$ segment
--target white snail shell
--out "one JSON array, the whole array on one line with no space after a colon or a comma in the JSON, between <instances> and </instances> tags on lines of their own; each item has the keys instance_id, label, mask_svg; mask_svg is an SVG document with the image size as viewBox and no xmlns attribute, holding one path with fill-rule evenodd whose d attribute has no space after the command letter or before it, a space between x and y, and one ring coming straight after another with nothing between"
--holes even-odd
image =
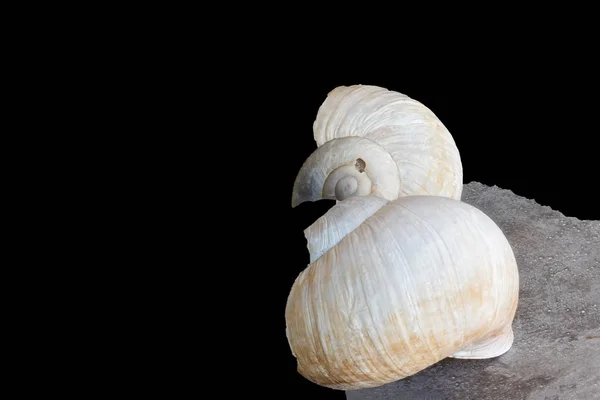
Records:
<instances>
[{"instance_id":1,"label":"white snail shell","mask_svg":"<svg viewBox=\"0 0 600 400\"><path fill-rule=\"evenodd\" d=\"M321 199L332 199L341 200L349 197L372 194L390 200L407 195L434 195L460 199L462 192L463 176L460 155L453 138L448 130L430 109L421 103L403 94L375 86L363 85L339 86L331 91L320 107L313 125L314 138L318 147L306 160L295 181L292 198L292 207L307 201L315 201Z\"/></svg>"},{"instance_id":2,"label":"white snail shell","mask_svg":"<svg viewBox=\"0 0 600 400\"><path fill-rule=\"evenodd\" d=\"M301 375L313 382L330 388L348 390L379 386L414 374L447 357L464 358L487 358L499 356L511 347L513 340L512 324L518 301L519 276L516 261L510 245L499 227L484 213L469 204L443 196L403 196L391 201L377 196L351 196L339 202L305 231L310 253L310 264L296 279L289 295L285 313L287 338Z\"/></svg>"}]
</instances>

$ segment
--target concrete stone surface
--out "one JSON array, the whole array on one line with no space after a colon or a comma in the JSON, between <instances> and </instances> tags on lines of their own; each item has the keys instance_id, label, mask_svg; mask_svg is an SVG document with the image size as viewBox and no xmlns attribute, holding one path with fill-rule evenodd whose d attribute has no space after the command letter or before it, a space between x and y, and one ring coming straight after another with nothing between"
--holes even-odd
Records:
<instances>
[{"instance_id":1,"label":"concrete stone surface","mask_svg":"<svg viewBox=\"0 0 600 400\"><path fill-rule=\"evenodd\" d=\"M447 358L415 375L380 387L346 392L347 400L385 399L488 400L587 400L600 399L600 221L579 220L538 204L533 200L518 196L508 190L472 182L464 186L463 201L477 207L493 219L504 232L512 246L518 263L520 276L520 299L513 326L515 338L512 348L500 357L484 360L463 360Z\"/></svg>"}]
</instances>

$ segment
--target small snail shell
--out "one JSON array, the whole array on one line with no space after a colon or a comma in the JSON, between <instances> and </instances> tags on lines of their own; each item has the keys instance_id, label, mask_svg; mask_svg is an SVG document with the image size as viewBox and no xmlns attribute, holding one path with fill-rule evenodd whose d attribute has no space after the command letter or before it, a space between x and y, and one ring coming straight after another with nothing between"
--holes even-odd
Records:
<instances>
[{"instance_id":1,"label":"small snail shell","mask_svg":"<svg viewBox=\"0 0 600 400\"><path fill-rule=\"evenodd\" d=\"M513 342L512 324L518 301L519 280L517 264L511 246L498 226L480 210L464 202L440 196L404 196L391 201L375 196L354 196L339 202L305 231L310 255L310 265L298 276L291 289L285 311L287 337L291 350L297 361L299 373L312 382L331 388L349 390L378 386L410 376L447 357L464 358L488 358L498 356L509 350Z\"/></svg>"},{"instance_id":2,"label":"small snail shell","mask_svg":"<svg viewBox=\"0 0 600 400\"><path fill-rule=\"evenodd\" d=\"M302 202L323 199L342 200L351 196L374 195L390 200L401 196L416 195L434 195L460 199L462 191L462 166L460 156L453 138L447 129L429 108L403 94L375 86L354 85L338 87L331 91L319 109L313 125L314 137L318 147L305 161L295 181L292 198L293 208Z\"/></svg>"}]
</instances>

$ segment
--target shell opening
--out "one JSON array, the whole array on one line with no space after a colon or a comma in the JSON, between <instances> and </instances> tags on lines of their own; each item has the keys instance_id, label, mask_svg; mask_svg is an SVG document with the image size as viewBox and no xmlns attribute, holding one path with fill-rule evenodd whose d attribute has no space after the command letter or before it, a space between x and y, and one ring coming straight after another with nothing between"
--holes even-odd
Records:
<instances>
[{"instance_id":1,"label":"shell opening","mask_svg":"<svg viewBox=\"0 0 600 400\"><path fill-rule=\"evenodd\" d=\"M359 158L356 160L355 167L360 173L364 172L366 165L365 161L360 158Z\"/></svg>"}]
</instances>

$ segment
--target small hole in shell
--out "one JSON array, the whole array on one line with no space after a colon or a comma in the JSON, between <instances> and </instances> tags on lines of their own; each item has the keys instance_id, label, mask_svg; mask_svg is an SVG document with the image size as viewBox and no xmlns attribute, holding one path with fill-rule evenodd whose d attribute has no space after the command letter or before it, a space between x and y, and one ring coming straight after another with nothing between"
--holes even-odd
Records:
<instances>
[{"instance_id":1,"label":"small hole in shell","mask_svg":"<svg viewBox=\"0 0 600 400\"><path fill-rule=\"evenodd\" d=\"M366 167L366 165L365 161L360 158L359 157L356 161L355 166L357 170L361 173L363 173Z\"/></svg>"}]
</instances>

